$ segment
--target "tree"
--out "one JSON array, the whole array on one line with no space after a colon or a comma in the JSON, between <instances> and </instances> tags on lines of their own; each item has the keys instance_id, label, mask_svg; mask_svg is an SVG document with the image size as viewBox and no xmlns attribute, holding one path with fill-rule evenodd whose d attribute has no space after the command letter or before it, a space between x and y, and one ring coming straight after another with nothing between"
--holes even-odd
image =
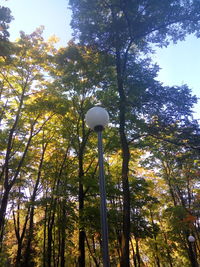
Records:
<instances>
[{"instance_id":1,"label":"tree","mask_svg":"<svg viewBox=\"0 0 200 267\"><path fill-rule=\"evenodd\" d=\"M163 179L167 187L164 191L164 194L161 201L168 203L162 211L162 217L158 216L157 220L168 229L168 233L165 233L164 238L172 240L173 244L185 260L191 262L191 266L196 266L194 261L195 257L194 249L188 241L188 237L191 232L195 236L198 226L196 222L198 219L198 214L196 211L196 200L198 203L196 192L198 185L198 167L197 163L199 160L199 156L198 151L194 150L185 146L185 144L179 145L165 141L159 141L155 143L151 150L151 154L146 161L150 163L152 168L156 168L158 176ZM199 242L199 238L197 237L197 243ZM169 246L168 248L168 254L169 252ZM170 256L170 258L174 258Z\"/></svg>"},{"instance_id":2,"label":"tree","mask_svg":"<svg viewBox=\"0 0 200 267\"><path fill-rule=\"evenodd\" d=\"M91 163L87 164L85 158L89 150L85 147L90 145L87 141L91 131L85 127L85 115L87 111L91 106L91 104L97 101L95 96L102 84L103 76L105 80L109 80L106 66L102 63L105 57L89 47L77 45L71 41L68 47L60 50L57 59L58 63L58 70L56 83L60 80L62 92L70 96L71 101L73 108L69 114L71 125L68 131L68 136L72 137L71 147L78 159L78 182L79 228L79 239L78 243L79 251L78 262L79 266L85 266L85 241L87 237L85 230L85 220L84 216L85 212L85 198L90 186L86 186L86 177L94 160L93 156L91 159ZM90 158L86 158L89 162Z\"/></svg>"},{"instance_id":3,"label":"tree","mask_svg":"<svg viewBox=\"0 0 200 267\"><path fill-rule=\"evenodd\" d=\"M13 18L11 15L11 13L10 9L6 7L0 6L0 52L0 56L4 56L8 55L9 51L10 43L8 42L9 32L8 33L9 24Z\"/></svg>"},{"instance_id":4,"label":"tree","mask_svg":"<svg viewBox=\"0 0 200 267\"><path fill-rule=\"evenodd\" d=\"M102 13L107 22L102 21L102 27L110 26L112 12L119 25L112 30L113 36L122 38L119 43L111 42L111 46L103 47L101 40L96 39L97 44L87 44L70 42L67 47L57 51L54 47L52 41L44 42L41 29L30 35L22 33L20 38L14 45L13 54L8 57L1 57L1 72L0 149L1 177L0 186L2 201L6 196L5 211L1 202L1 216L5 215L2 225L2 242L1 265L30 266L46 266L85 265L98 267L102 264L99 203L97 145L96 135L85 126L85 113L93 105L100 104L108 108L111 124L104 132L105 178L106 178L109 233L110 264L116 266L121 262L121 266L132 265L136 267L146 264L150 266L187 266L194 258L194 248L199 256L199 185L199 125L192 117L192 106L197 100L186 85L175 87L164 86L155 79L158 69L145 54L150 50L148 37L134 43L125 51L122 45L131 40L125 38L128 33L125 21L124 11L118 14L116 10L129 2L112 1L108 2L92 1L92 5L102 5ZM149 15L150 10L157 12L153 7L154 0L150 2L138 15ZM196 238L195 246L191 246L187 239L189 233ZM108 40L108 33L102 37ZM169 3L157 3L162 6ZM120 32L123 27L124 35ZM126 223L125 218L131 219ZM83 5L89 3L84 0ZM113 4L108 8L109 3Z\"/></svg>"},{"instance_id":5,"label":"tree","mask_svg":"<svg viewBox=\"0 0 200 267\"><path fill-rule=\"evenodd\" d=\"M2 245L7 206L9 202L10 193L22 172L24 167L25 161L34 138L41 130L44 124L51 118L52 114L45 117L41 109L37 111L32 107L32 102L45 88L44 77L44 73L48 72L50 63L51 55L53 52L53 48L51 44L44 44L42 36L41 38L42 29L38 29L29 36L21 32L21 38L15 46L15 52L10 59L4 58L1 61L1 67L0 76L2 88L1 89L1 136L0 134L2 148L1 159L1 171L0 175L1 185L0 227L0 241ZM46 63L44 66L44 59Z\"/></svg>"},{"instance_id":6,"label":"tree","mask_svg":"<svg viewBox=\"0 0 200 267\"><path fill-rule=\"evenodd\" d=\"M119 96L119 131L121 143L123 161L122 166L123 202L123 225L121 266L129 266L129 250L130 228L130 200L129 183L128 179L129 175L129 169L130 151L128 143L126 127L127 107L128 102L126 82L127 78L127 69L128 57L131 52L135 54L139 52L146 53L150 47L150 43L155 43L160 46L167 45L170 40L176 41L183 39L186 34L194 33L199 34L199 15L200 3L197 1L181 1L173 0L165 2L156 0L150 1L119 1L110 0L108 1L92 1L70 0L70 4L72 8L73 15L71 24L74 31L75 36L79 39L82 44L89 45L96 47L101 51L111 53L115 59L117 87Z\"/></svg>"},{"instance_id":7,"label":"tree","mask_svg":"<svg viewBox=\"0 0 200 267\"><path fill-rule=\"evenodd\" d=\"M12 18L10 9L6 7L0 6L0 24L1 30L0 39L3 40L3 39L6 40L9 36L8 30L9 26L8 24L11 22Z\"/></svg>"}]
</instances>

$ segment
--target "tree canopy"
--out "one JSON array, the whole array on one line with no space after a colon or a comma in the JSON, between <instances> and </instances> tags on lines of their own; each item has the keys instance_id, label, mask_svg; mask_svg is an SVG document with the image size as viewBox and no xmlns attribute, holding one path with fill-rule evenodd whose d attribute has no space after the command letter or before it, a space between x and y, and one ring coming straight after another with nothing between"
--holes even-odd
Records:
<instances>
[{"instance_id":1,"label":"tree canopy","mask_svg":"<svg viewBox=\"0 0 200 267\"><path fill-rule=\"evenodd\" d=\"M199 187L200 165L200 131L199 122L193 118L193 105L198 101L188 86L165 86L157 80L158 66L151 61L152 43L160 46L167 45L170 40L177 41L192 33L199 34L199 1L190 0L170 1L147 0L143 1L128 1L113 0L103 1L71 0L70 4L73 12L72 23L75 37L66 46L57 50L55 46L55 37L46 42L43 37L43 28L38 28L31 34L22 33L16 42L11 42L9 56L0 56L0 252L0 266L29 267L102 266L102 244L100 218L99 172L96 134L85 125L85 115L89 108L99 104L108 110L110 117L110 124L103 132L104 159L107 197L109 240L109 255L111 266L168 266L172 267L187 266L197 267L200 262L199 207L200 194ZM0 16L0 20L5 21L5 31L11 18L9 10L2 9L7 18ZM2 31L2 38L8 42L8 33ZM187 238L191 235L195 238L195 242L191 244Z\"/></svg>"},{"instance_id":2,"label":"tree canopy","mask_svg":"<svg viewBox=\"0 0 200 267\"><path fill-rule=\"evenodd\" d=\"M0 56L4 56L8 53L8 49L9 48L5 47L9 45L8 41L9 35L8 28L9 30L9 24L13 18L11 15L11 12L9 8L2 6L0 6L0 52Z\"/></svg>"}]
</instances>

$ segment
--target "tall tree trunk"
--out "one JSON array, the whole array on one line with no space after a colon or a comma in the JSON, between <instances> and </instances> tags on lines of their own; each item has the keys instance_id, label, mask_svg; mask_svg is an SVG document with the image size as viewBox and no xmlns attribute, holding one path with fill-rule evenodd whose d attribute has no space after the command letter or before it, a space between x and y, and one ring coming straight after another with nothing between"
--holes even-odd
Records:
<instances>
[{"instance_id":1,"label":"tall tree trunk","mask_svg":"<svg viewBox=\"0 0 200 267\"><path fill-rule=\"evenodd\" d=\"M10 187L6 187L4 192L3 197L1 201L0 214L0 251L1 253L3 238L4 233L5 217L7 207L9 194L10 190Z\"/></svg>"},{"instance_id":2,"label":"tall tree trunk","mask_svg":"<svg viewBox=\"0 0 200 267\"><path fill-rule=\"evenodd\" d=\"M21 267L22 252L22 240L21 239L19 240L18 241L17 256L16 255L15 267Z\"/></svg>"},{"instance_id":3,"label":"tall tree trunk","mask_svg":"<svg viewBox=\"0 0 200 267\"><path fill-rule=\"evenodd\" d=\"M21 266L24 267L29 267L33 266L33 264L31 260L32 258L31 243L32 243L34 226L33 222L34 214L34 207L35 206L31 207L30 215L30 219L28 220L30 220L29 224L28 235L26 247L25 252L23 258L24 258L23 262Z\"/></svg>"},{"instance_id":4,"label":"tall tree trunk","mask_svg":"<svg viewBox=\"0 0 200 267\"><path fill-rule=\"evenodd\" d=\"M33 239L34 227L34 221L33 223L34 215L34 208L35 210L34 204L37 194L39 184L41 176L41 172L43 164L45 152L47 147L47 142L44 146L43 144L41 159L40 158L40 163L38 168L37 179L34 188L31 198L31 205L32 205L30 209L29 228L28 232L27 239L26 249L25 249L23 265L21 266L27 267L32 266L31 259L31 244Z\"/></svg>"},{"instance_id":5,"label":"tall tree trunk","mask_svg":"<svg viewBox=\"0 0 200 267\"><path fill-rule=\"evenodd\" d=\"M138 238L135 238L136 244L136 256L138 264L138 267L142 266L141 265L141 260L139 246Z\"/></svg>"},{"instance_id":6,"label":"tall tree trunk","mask_svg":"<svg viewBox=\"0 0 200 267\"><path fill-rule=\"evenodd\" d=\"M47 241L47 267L51 267L52 265L51 266L52 258L52 252L53 236L53 228L55 217L55 210L56 204L55 199L52 199L52 204L50 205L50 209L52 209L48 212L51 214L49 214L47 230L47 238L48 236Z\"/></svg>"},{"instance_id":7,"label":"tall tree trunk","mask_svg":"<svg viewBox=\"0 0 200 267\"><path fill-rule=\"evenodd\" d=\"M66 204L64 203L62 203L62 220L61 233L62 235L61 240L61 244L60 259L61 257L60 263L60 267L65 267L65 252L66 236Z\"/></svg>"},{"instance_id":8,"label":"tall tree trunk","mask_svg":"<svg viewBox=\"0 0 200 267\"><path fill-rule=\"evenodd\" d=\"M15 173L10 181L9 180L9 159L11 151L11 147L12 140L9 141L9 149L7 147L7 152L4 169L5 175L4 186L4 190L3 195L1 200L0 213L0 252L1 252L3 237L4 228L6 212L9 199L9 195L12 188L19 174L23 163L25 158L33 136L33 124L31 127L30 135L25 148L22 156L20 160L16 169Z\"/></svg>"},{"instance_id":9,"label":"tall tree trunk","mask_svg":"<svg viewBox=\"0 0 200 267\"><path fill-rule=\"evenodd\" d=\"M171 267L173 267L173 257L172 259L170 248L168 243L168 239L166 231L163 226L161 218L159 216L159 223L161 227L163 235L163 237L165 241L167 253L168 262L170 266Z\"/></svg>"},{"instance_id":10,"label":"tall tree trunk","mask_svg":"<svg viewBox=\"0 0 200 267\"><path fill-rule=\"evenodd\" d=\"M134 267L138 267L137 264L137 258L136 254L134 250L134 247L132 239L131 240L131 245L133 253L133 259Z\"/></svg>"},{"instance_id":11,"label":"tall tree trunk","mask_svg":"<svg viewBox=\"0 0 200 267\"><path fill-rule=\"evenodd\" d=\"M119 129L120 137L122 152L122 177L123 199L123 227L121 247L122 255L121 254L120 265L122 267L128 267L130 266L129 255L129 251L130 229L130 201L129 180L128 181L129 166L130 154L128 142L126 135L125 129L126 119L126 97L123 86L122 68L121 63L120 53L117 49L116 52L116 60L117 76L118 90L120 98L119 115L120 126Z\"/></svg>"},{"instance_id":12,"label":"tall tree trunk","mask_svg":"<svg viewBox=\"0 0 200 267\"><path fill-rule=\"evenodd\" d=\"M25 231L24 229L26 226L27 217L26 215L25 223L23 227L23 230L21 231L20 222L20 199L18 200L17 211L17 218L15 217L15 213L13 210L13 216L15 232L16 237L17 241L17 253L16 257L15 264L16 267L20 267L21 263L22 255L22 247L23 239ZM19 188L19 194L20 192L20 186ZM20 231L21 233L20 235Z\"/></svg>"},{"instance_id":13,"label":"tall tree trunk","mask_svg":"<svg viewBox=\"0 0 200 267\"><path fill-rule=\"evenodd\" d=\"M4 192L1 200L0 215L0 252L1 252L3 237L4 228L6 211L8 202L9 194L12 187L18 175L24 158L26 153L26 148L24 154L21 159L17 168L16 172L12 181L9 181L9 167L10 155L12 150L13 136L17 126L21 112L22 107L24 99L25 90L24 86L22 93L20 101L16 115L15 120L9 132L8 140L7 145L5 158L5 162L0 175L0 179L4 178Z\"/></svg>"},{"instance_id":14,"label":"tall tree trunk","mask_svg":"<svg viewBox=\"0 0 200 267\"><path fill-rule=\"evenodd\" d=\"M79 267L85 267L85 231L83 225L83 217L84 203L84 199L83 180L84 175L83 166L83 155L82 151L79 151L79 255L78 259Z\"/></svg>"},{"instance_id":15,"label":"tall tree trunk","mask_svg":"<svg viewBox=\"0 0 200 267\"><path fill-rule=\"evenodd\" d=\"M153 236L155 243L154 242L155 254L154 252L155 259L157 266L158 267L160 267L160 260L158 254L158 253L157 238L155 233L153 231ZM150 214L151 218L152 228L155 229L155 222L154 224L153 214L151 210L150 209Z\"/></svg>"},{"instance_id":16,"label":"tall tree trunk","mask_svg":"<svg viewBox=\"0 0 200 267\"><path fill-rule=\"evenodd\" d=\"M84 226L84 214L83 216L84 208L84 202L85 194L83 185L84 173L83 162L85 146L89 135L89 132L85 133L85 121L83 105L84 103L84 99L81 103L80 109L81 111L80 116L78 120L77 126L78 140L78 151L79 172L79 197L78 195L79 201L79 252L78 263L79 267L85 267L85 240L86 236ZM82 141L79 140L80 133L82 133ZM79 127L81 127L81 132L79 128Z\"/></svg>"},{"instance_id":17,"label":"tall tree trunk","mask_svg":"<svg viewBox=\"0 0 200 267\"><path fill-rule=\"evenodd\" d=\"M47 217L48 207L46 203L45 212L44 223L43 238L43 267L46 267L46 240L47 224Z\"/></svg>"},{"instance_id":18,"label":"tall tree trunk","mask_svg":"<svg viewBox=\"0 0 200 267\"><path fill-rule=\"evenodd\" d=\"M92 258L94 262L96 267L99 267L100 265L97 258L96 259L95 252L95 248L94 239L93 242L93 252L92 250L88 240L87 236L85 236L87 244L88 249Z\"/></svg>"}]
</instances>

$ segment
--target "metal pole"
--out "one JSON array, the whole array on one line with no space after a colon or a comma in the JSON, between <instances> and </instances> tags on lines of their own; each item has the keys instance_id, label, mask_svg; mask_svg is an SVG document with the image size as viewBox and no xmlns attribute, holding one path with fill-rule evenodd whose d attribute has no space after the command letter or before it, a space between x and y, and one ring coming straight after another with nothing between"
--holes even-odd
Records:
<instances>
[{"instance_id":1,"label":"metal pole","mask_svg":"<svg viewBox=\"0 0 200 267\"><path fill-rule=\"evenodd\" d=\"M107 218L106 199L105 180L104 171L103 154L102 135L102 130L98 130L100 131L97 131L98 137L98 147L99 167L99 179L100 199L100 212L101 220L102 240L103 260L103 266L105 267L109 267L110 265L109 261L108 242L108 231Z\"/></svg>"},{"instance_id":2,"label":"metal pole","mask_svg":"<svg viewBox=\"0 0 200 267\"><path fill-rule=\"evenodd\" d=\"M198 267L199 265L198 266L196 251L195 242L190 242L189 240L189 247L190 255L190 259L192 266L193 267Z\"/></svg>"}]
</instances>

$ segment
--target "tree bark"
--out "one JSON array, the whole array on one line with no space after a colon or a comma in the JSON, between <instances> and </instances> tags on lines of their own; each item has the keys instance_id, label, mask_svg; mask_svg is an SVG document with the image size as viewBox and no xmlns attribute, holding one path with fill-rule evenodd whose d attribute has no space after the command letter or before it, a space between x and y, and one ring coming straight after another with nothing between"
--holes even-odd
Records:
<instances>
[{"instance_id":1,"label":"tree bark","mask_svg":"<svg viewBox=\"0 0 200 267\"><path fill-rule=\"evenodd\" d=\"M36 197L39 184L41 176L41 172L43 164L45 152L47 147L47 145L46 143L43 147L40 162L38 169L37 178L34 188L33 193L30 200L31 200L30 216L29 221L29 228L27 238L27 242L25 251L24 256L24 260L22 266L27 267L32 266L31 259L31 244L33 239L34 227L34 221L33 223L34 216L34 212L35 208L34 204Z\"/></svg>"},{"instance_id":2,"label":"tree bark","mask_svg":"<svg viewBox=\"0 0 200 267\"><path fill-rule=\"evenodd\" d=\"M160 264L160 260L158 254L157 238L156 234L154 233L156 232L153 232L153 236L155 243L154 245L155 251L154 255L157 266L158 267L162 266ZM151 210L150 209L150 214L151 218L152 228L155 229L154 219L153 218L153 214Z\"/></svg>"},{"instance_id":3,"label":"tree bark","mask_svg":"<svg viewBox=\"0 0 200 267\"><path fill-rule=\"evenodd\" d=\"M142 266L141 265L141 260L139 246L138 238L135 238L136 244L136 256L138 264L138 267Z\"/></svg>"},{"instance_id":4,"label":"tree bark","mask_svg":"<svg viewBox=\"0 0 200 267\"><path fill-rule=\"evenodd\" d=\"M22 242L20 239L18 242L17 257L16 255L15 267L20 267L21 266L22 252Z\"/></svg>"},{"instance_id":5,"label":"tree bark","mask_svg":"<svg viewBox=\"0 0 200 267\"><path fill-rule=\"evenodd\" d=\"M87 238L87 236L85 236L87 244L88 249L92 258L94 262L96 267L99 267L100 265L96 257L95 256L95 248L93 245L93 252L90 246L89 242Z\"/></svg>"},{"instance_id":6,"label":"tree bark","mask_svg":"<svg viewBox=\"0 0 200 267\"><path fill-rule=\"evenodd\" d=\"M83 219L84 201L84 193L82 180L84 176L83 165L83 155L82 151L79 151L79 255L78 259L79 267L85 267L85 231L83 225Z\"/></svg>"},{"instance_id":7,"label":"tree bark","mask_svg":"<svg viewBox=\"0 0 200 267\"><path fill-rule=\"evenodd\" d=\"M52 200L50 206L48 222L47 227L47 267L51 267L52 257L52 253L53 237L53 228L55 217L56 202L55 198L54 200L52 195Z\"/></svg>"},{"instance_id":8,"label":"tree bark","mask_svg":"<svg viewBox=\"0 0 200 267\"><path fill-rule=\"evenodd\" d=\"M25 148L22 156L19 162L16 170L14 175L10 180L9 173L9 159L11 151L11 146L12 140L9 141L10 144L8 145L6 158L4 168L5 175L4 186L4 190L3 195L1 200L0 213L0 250L1 252L2 245L4 228L6 212L8 203L9 197L10 192L19 174L23 163L25 158L33 136L33 124L31 127L30 135ZM13 132L11 136L9 139L12 138Z\"/></svg>"},{"instance_id":9,"label":"tree bark","mask_svg":"<svg viewBox=\"0 0 200 267\"><path fill-rule=\"evenodd\" d=\"M46 204L45 210L44 223L43 238L43 267L46 267L46 241L47 237L46 239L47 225L47 217L48 207Z\"/></svg>"},{"instance_id":10,"label":"tree bark","mask_svg":"<svg viewBox=\"0 0 200 267\"><path fill-rule=\"evenodd\" d=\"M9 193L11 188L9 186L6 188L5 189L2 200L1 199L0 215L0 245L1 243L0 249L2 248L2 244L4 232L5 218L6 211L8 202Z\"/></svg>"},{"instance_id":11,"label":"tree bark","mask_svg":"<svg viewBox=\"0 0 200 267\"><path fill-rule=\"evenodd\" d=\"M118 90L120 98L119 113L119 118L120 124L119 131L121 144L122 154L122 177L123 199L123 227L121 247L122 255L121 254L120 265L122 267L128 267L130 266L129 255L129 251L130 229L130 199L129 182L128 178L129 170L129 166L130 154L128 142L125 130L126 116L126 97L123 86L123 82L121 64L120 52L116 49L116 60L117 78Z\"/></svg>"},{"instance_id":12,"label":"tree bark","mask_svg":"<svg viewBox=\"0 0 200 267\"><path fill-rule=\"evenodd\" d=\"M61 233L62 235L61 240L61 244L60 259L61 257L60 263L60 267L65 267L65 252L66 236L66 231L65 233L66 225L66 204L64 203L62 203L62 220Z\"/></svg>"}]
</instances>

